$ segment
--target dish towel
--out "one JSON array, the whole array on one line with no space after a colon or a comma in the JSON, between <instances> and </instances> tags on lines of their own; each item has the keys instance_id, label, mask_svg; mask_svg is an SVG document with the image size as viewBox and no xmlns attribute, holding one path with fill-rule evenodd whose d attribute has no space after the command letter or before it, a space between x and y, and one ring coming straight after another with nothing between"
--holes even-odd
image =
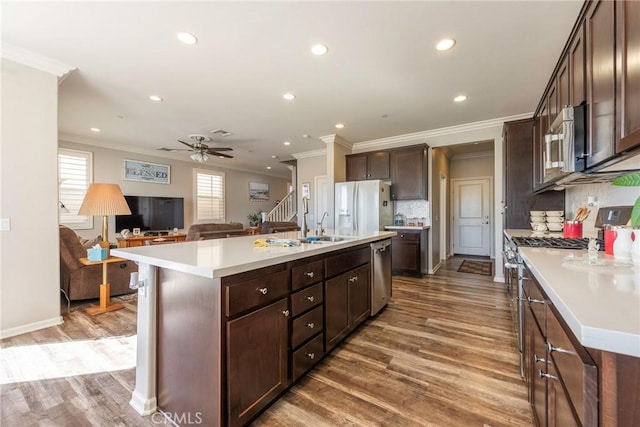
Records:
<instances>
[{"instance_id":1,"label":"dish towel","mask_svg":"<svg viewBox=\"0 0 640 427\"><path fill-rule=\"evenodd\" d=\"M288 239L268 239L261 238L254 241L254 247L285 247L300 246L300 242L298 240Z\"/></svg>"}]
</instances>

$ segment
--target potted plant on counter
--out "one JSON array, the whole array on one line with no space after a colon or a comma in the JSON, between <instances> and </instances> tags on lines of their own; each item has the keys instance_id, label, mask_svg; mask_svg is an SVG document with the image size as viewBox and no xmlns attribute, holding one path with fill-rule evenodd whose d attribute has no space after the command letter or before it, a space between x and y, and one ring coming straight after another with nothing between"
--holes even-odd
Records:
<instances>
[{"instance_id":1,"label":"potted plant on counter","mask_svg":"<svg viewBox=\"0 0 640 427\"><path fill-rule=\"evenodd\" d=\"M629 223L632 229L630 246L631 258L634 264L640 265L640 195L636 200L632 209L631 217ZM634 172L619 177L612 182L613 185L620 186L631 186L640 187L640 171Z\"/></svg>"},{"instance_id":2,"label":"potted plant on counter","mask_svg":"<svg viewBox=\"0 0 640 427\"><path fill-rule=\"evenodd\" d=\"M259 226L260 221L261 217L261 211L257 211L257 212L251 214L247 217L249 220L249 226L254 228Z\"/></svg>"}]
</instances>

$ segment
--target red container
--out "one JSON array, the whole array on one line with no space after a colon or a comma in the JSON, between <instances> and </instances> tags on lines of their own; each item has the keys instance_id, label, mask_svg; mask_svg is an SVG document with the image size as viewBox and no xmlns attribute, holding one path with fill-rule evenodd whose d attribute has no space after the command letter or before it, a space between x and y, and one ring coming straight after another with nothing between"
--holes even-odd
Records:
<instances>
[{"instance_id":1,"label":"red container","mask_svg":"<svg viewBox=\"0 0 640 427\"><path fill-rule=\"evenodd\" d=\"M616 235L616 234L615 230L611 229L605 229L604 232L604 245L605 253L611 255L613 255L613 246Z\"/></svg>"},{"instance_id":2,"label":"red container","mask_svg":"<svg viewBox=\"0 0 640 427\"><path fill-rule=\"evenodd\" d=\"M563 236L566 238L582 238L583 226L582 222L574 221L566 221L564 225L564 229Z\"/></svg>"}]
</instances>

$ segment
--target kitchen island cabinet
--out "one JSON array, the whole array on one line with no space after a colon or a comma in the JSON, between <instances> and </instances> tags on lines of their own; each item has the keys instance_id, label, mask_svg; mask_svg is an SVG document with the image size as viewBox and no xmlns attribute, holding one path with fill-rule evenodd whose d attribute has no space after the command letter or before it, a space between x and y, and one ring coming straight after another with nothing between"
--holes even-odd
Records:
<instances>
[{"instance_id":1,"label":"kitchen island cabinet","mask_svg":"<svg viewBox=\"0 0 640 427\"><path fill-rule=\"evenodd\" d=\"M170 414L188 414L202 425L246 425L318 362L330 348L325 349L325 317L328 331L335 328L330 322L338 308L346 313L348 327L332 339L331 346L335 346L367 318L370 312L369 283L370 243L392 237L395 232L374 231L350 235L339 242L283 247L254 248L252 236L168 245L113 250L122 256L139 262L143 285L138 294L138 345L136 383L131 405L142 414L153 413L157 407ZM348 288L346 294L334 292L328 281L337 279ZM281 233L273 237L299 238L299 232Z\"/></svg>"}]
</instances>

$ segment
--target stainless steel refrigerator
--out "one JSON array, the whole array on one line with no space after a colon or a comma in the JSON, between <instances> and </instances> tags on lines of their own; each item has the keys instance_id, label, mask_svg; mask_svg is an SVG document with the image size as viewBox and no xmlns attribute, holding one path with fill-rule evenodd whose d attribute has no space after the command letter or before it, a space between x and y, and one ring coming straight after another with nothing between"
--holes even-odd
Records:
<instances>
[{"instance_id":1,"label":"stainless steel refrigerator","mask_svg":"<svg viewBox=\"0 0 640 427\"><path fill-rule=\"evenodd\" d=\"M368 180L364 181L354 181L335 184L335 229L340 230L384 230L384 225L392 225L393 208L390 198L390 186L379 180Z\"/></svg>"}]
</instances>

